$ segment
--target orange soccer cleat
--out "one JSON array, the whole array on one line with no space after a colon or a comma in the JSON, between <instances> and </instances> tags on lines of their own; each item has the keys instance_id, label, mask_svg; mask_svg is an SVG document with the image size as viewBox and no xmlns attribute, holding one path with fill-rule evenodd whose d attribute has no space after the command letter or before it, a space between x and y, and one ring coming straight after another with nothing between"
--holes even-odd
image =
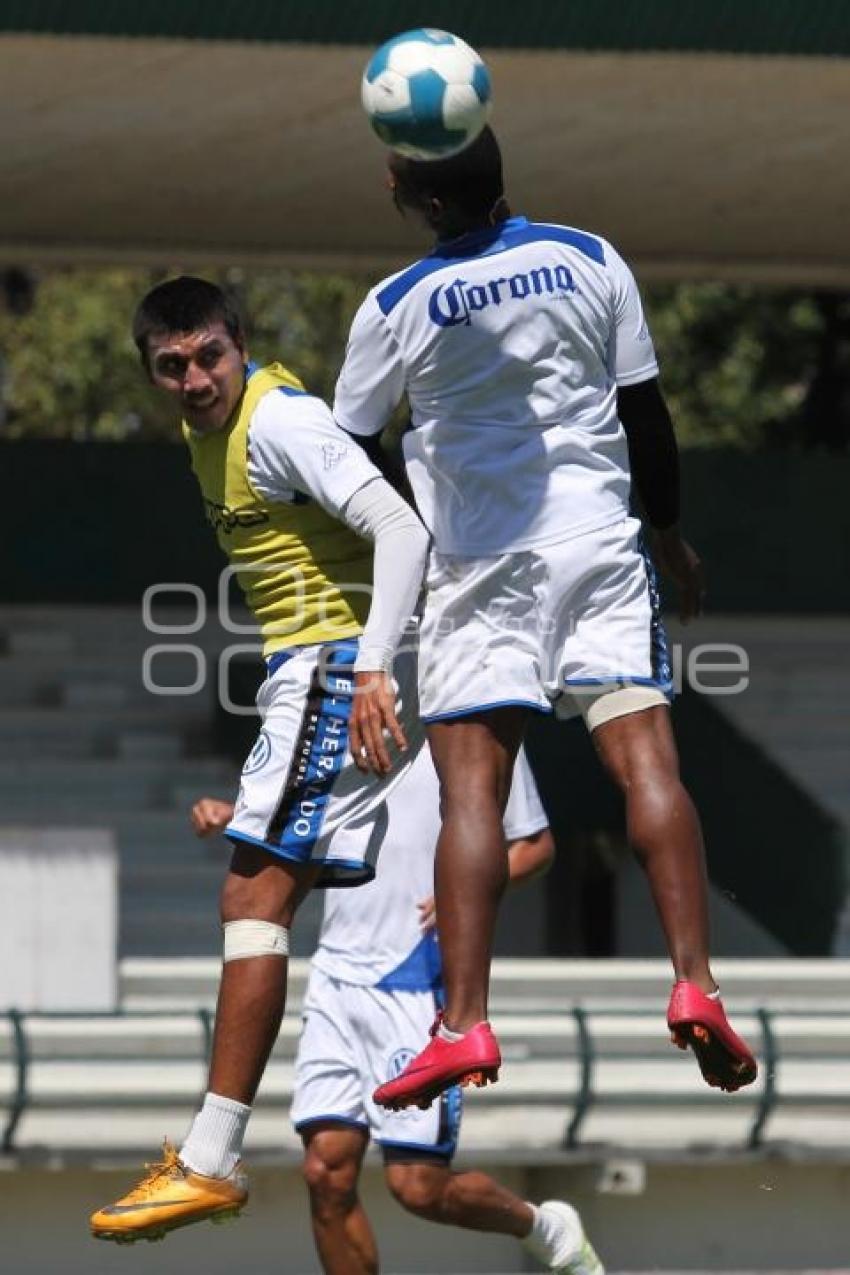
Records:
<instances>
[{"instance_id":1,"label":"orange soccer cleat","mask_svg":"<svg viewBox=\"0 0 850 1275\"><path fill-rule=\"evenodd\" d=\"M211 1178L195 1173L182 1164L174 1147L164 1141L163 1161L147 1166L148 1173L131 1191L116 1202L101 1209L91 1216L91 1230L95 1238L130 1244L138 1239L158 1240L171 1230L207 1219L218 1222L237 1216L248 1199L247 1177L238 1166L227 1178Z\"/></svg>"}]
</instances>

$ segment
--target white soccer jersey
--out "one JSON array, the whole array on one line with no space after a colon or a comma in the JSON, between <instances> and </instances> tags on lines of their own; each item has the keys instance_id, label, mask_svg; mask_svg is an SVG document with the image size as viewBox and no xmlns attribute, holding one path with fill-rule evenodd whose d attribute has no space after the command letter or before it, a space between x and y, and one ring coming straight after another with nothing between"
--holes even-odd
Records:
<instances>
[{"instance_id":1,"label":"white soccer jersey","mask_svg":"<svg viewBox=\"0 0 850 1275\"><path fill-rule=\"evenodd\" d=\"M403 439L408 472L423 519L432 531L436 550L447 554L490 556L562 540L610 524L627 515L630 483L626 439L616 411L616 388L657 376L657 362L633 274L608 242L579 230L516 218L439 245L430 256L372 288L353 321L345 362L337 384L334 413L344 430L364 436L380 432L405 392L409 398L413 427Z\"/></svg>"},{"instance_id":2,"label":"white soccer jersey","mask_svg":"<svg viewBox=\"0 0 850 1275\"><path fill-rule=\"evenodd\" d=\"M337 981L392 990L422 990L436 985L439 980L439 955L434 931L421 932L417 904L433 895L434 853L440 829L439 784L429 751L426 746L388 798L383 815L385 830L374 880L356 889L335 889L327 894L323 921L313 965ZM527 759L521 750L516 762L511 792L503 820L508 841L532 835L548 824ZM362 842L373 833L373 825L359 829L343 828L332 838L332 850L339 857L364 858Z\"/></svg>"}]
</instances>

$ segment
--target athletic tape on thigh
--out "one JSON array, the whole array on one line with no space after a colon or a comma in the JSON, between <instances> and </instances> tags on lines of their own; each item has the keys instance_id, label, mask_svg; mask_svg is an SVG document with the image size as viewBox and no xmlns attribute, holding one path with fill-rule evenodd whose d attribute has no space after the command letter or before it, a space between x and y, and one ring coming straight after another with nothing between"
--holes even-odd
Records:
<instances>
[{"instance_id":1,"label":"athletic tape on thigh","mask_svg":"<svg viewBox=\"0 0 850 1275\"><path fill-rule=\"evenodd\" d=\"M224 939L223 963L235 960L269 955L284 957L289 953L289 930L274 923L253 919L245 919L223 923Z\"/></svg>"},{"instance_id":2,"label":"athletic tape on thigh","mask_svg":"<svg viewBox=\"0 0 850 1275\"><path fill-rule=\"evenodd\" d=\"M667 705L668 701L662 691L654 687L631 686L602 692L597 696L581 696L580 705L588 730L591 732L601 725L613 719L660 705Z\"/></svg>"}]
</instances>

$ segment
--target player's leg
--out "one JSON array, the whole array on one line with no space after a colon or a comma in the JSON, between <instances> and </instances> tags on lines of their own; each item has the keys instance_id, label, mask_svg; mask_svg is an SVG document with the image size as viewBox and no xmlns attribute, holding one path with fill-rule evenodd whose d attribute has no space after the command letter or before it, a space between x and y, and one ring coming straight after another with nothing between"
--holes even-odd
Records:
<instances>
[{"instance_id":1,"label":"player's leg","mask_svg":"<svg viewBox=\"0 0 850 1275\"><path fill-rule=\"evenodd\" d=\"M498 906L508 877L502 822L514 761L530 710L550 711L540 683L534 571L530 554L506 554L495 559L462 559L435 555L429 568L428 591L422 627L420 667L420 704L440 782L442 827L436 851L435 890L445 993L444 1016L429 1045L401 1074L378 1088L375 1099L384 1106L428 1102L448 1084L495 1080L501 1062L497 1044L486 1022L490 958Z\"/></svg>"},{"instance_id":2,"label":"player's leg","mask_svg":"<svg viewBox=\"0 0 850 1275\"><path fill-rule=\"evenodd\" d=\"M630 519L540 552L548 570L546 611L551 621L550 689L560 700L557 707L579 704L601 761L625 799L628 838L648 876L677 979L669 1014L671 1023L678 1022L678 1002L686 1015L698 1008L703 1020L693 1038L690 1025L685 1039L694 1045L705 1079L731 1090L755 1078L756 1065L747 1047L729 1028L720 1002L708 998L717 991L709 964L708 891L702 835L698 815L681 781L667 698L672 693L672 680L654 570L642 546L637 520ZM700 1033L708 1037L708 1053L700 1045Z\"/></svg>"},{"instance_id":3,"label":"player's leg","mask_svg":"<svg viewBox=\"0 0 850 1275\"><path fill-rule=\"evenodd\" d=\"M373 1094L377 1103L397 1110L415 1104L425 1106L452 1083L480 1085L497 1080L501 1059L498 1044L486 1020L492 944L499 904L509 877L502 819L515 758L523 735L528 709L512 706L428 726L429 742L441 785L442 825L436 848L435 894L444 988L444 1010L431 1031L432 1039L400 1074L385 1080Z\"/></svg>"},{"instance_id":4,"label":"player's leg","mask_svg":"<svg viewBox=\"0 0 850 1275\"><path fill-rule=\"evenodd\" d=\"M219 989L208 1084L209 1091L250 1106L254 1098L279 1030L285 1005L289 957L283 952L255 955L246 950L230 959L225 955ZM221 894L221 919L224 926L245 920L257 920L289 933L297 908L316 880L321 868L290 863L258 848L239 844L234 850L230 870Z\"/></svg>"},{"instance_id":5,"label":"player's leg","mask_svg":"<svg viewBox=\"0 0 850 1275\"><path fill-rule=\"evenodd\" d=\"M453 1173L448 1159L400 1160L387 1156L385 1171L387 1183L394 1197L409 1212L427 1221L478 1231L510 1235L526 1242L528 1248L550 1270L568 1271L573 1275L604 1275L603 1268L584 1233L578 1214L566 1203L551 1201L537 1207L509 1191L488 1175L474 1170Z\"/></svg>"},{"instance_id":6,"label":"player's leg","mask_svg":"<svg viewBox=\"0 0 850 1275\"><path fill-rule=\"evenodd\" d=\"M389 1111L366 1098L371 1128L384 1156L386 1181L393 1195L409 1212L429 1221L480 1231L514 1235L548 1268L578 1275L605 1275L586 1237L576 1211L562 1201L548 1201L537 1207L521 1199L487 1175L476 1171L452 1172L451 1163L456 1152L462 1108L462 1090L455 1085L440 1094L438 1100L423 1110ZM397 1057L408 1051L401 1047L422 1032L435 1004L432 993L369 989L361 992L360 1035L354 1050L364 1079L391 1071L391 1049Z\"/></svg>"},{"instance_id":7,"label":"player's leg","mask_svg":"<svg viewBox=\"0 0 850 1275\"><path fill-rule=\"evenodd\" d=\"M427 1221L481 1231L512 1235L519 1239L525 1238L531 1230L533 1221L532 1207L485 1174L477 1171L453 1172L448 1161L438 1157L428 1160L395 1160L387 1155L385 1174L388 1187L396 1200L409 1212Z\"/></svg>"},{"instance_id":8,"label":"player's leg","mask_svg":"<svg viewBox=\"0 0 850 1275\"><path fill-rule=\"evenodd\" d=\"M298 907L316 879L321 868L287 862L262 849L241 844L236 846L221 897L221 916L225 940L206 1095L180 1151L181 1162L196 1173L224 1179L239 1163L252 1104L279 1032L285 1006L288 972L288 936Z\"/></svg>"},{"instance_id":9,"label":"player's leg","mask_svg":"<svg viewBox=\"0 0 850 1275\"><path fill-rule=\"evenodd\" d=\"M647 875L677 979L688 979L709 994L717 989L709 966L709 932L705 859L699 817L680 778L677 751L667 707L660 705L608 720L592 731L591 738L604 767L621 791L625 802L627 838Z\"/></svg>"},{"instance_id":10,"label":"player's leg","mask_svg":"<svg viewBox=\"0 0 850 1275\"><path fill-rule=\"evenodd\" d=\"M320 869L289 864L260 849L237 845L222 893L221 912L225 930L225 947L207 1092L179 1154L166 1143L164 1159L125 1196L95 1213L90 1222L95 1237L129 1243L138 1239L158 1239L172 1229L210 1218L216 1220L238 1214L248 1197L247 1180L240 1168L242 1145L254 1097L280 1027L286 996L288 932L300 901Z\"/></svg>"},{"instance_id":11,"label":"player's leg","mask_svg":"<svg viewBox=\"0 0 850 1275\"><path fill-rule=\"evenodd\" d=\"M363 1158L369 1141L368 1129L327 1122L305 1125L302 1130L305 1151L302 1171L309 1193L311 1221L316 1246L325 1275L376 1275L379 1268L377 1245L367 1216L358 1195L357 1186Z\"/></svg>"},{"instance_id":12,"label":"player's leg","mask_svg":"<svg viewBox=\"0 0 850 1275\"><path fill-rule=\"evenodd\" d=\"M700 818L680 778L677 751L667 706L658 706L611 718L592 731L592 739L603 765L620 789L625 801L628 839L646 873L668 947L676 981L667 1017L675 1040L683 1049L691 1044L707 1083L731 1091L754 1081L758 1069L750 1050L728 1025L710 967L707 878Z\"/></svg>"},{"instance_id":13,"label":"player's leg","mask_svg":"<svg viewBox=\"0 0 850 1275\"><path fill-rule=\"evenodd\" d=\"M232 1186L230 1204L244 1204L248 1188L238 1166L252 1102L278 1032L285 1001L289 930L300 900L321 873L326 873L324 831L341 775L354 775L343 809L353 815L372 786L347 760L347 721L351 699L350 665L357 651L353 643L304 648L271 671L257 698L264 726L243 770L239 796L227 834L236 846L222 893L221 912L224 928L224 957L207 1094L178 1156L168 1147L163 1165L115 1204L98 1211L91 1219L93 1234L105 1239L157 1238L169 1230L218 1212L219 1197ZM335 867L334 874L362 877L360 864ZM325 765L310 767L311 757L320 755Z\"/></svg>"},{"instance_id":14,"label":"player's leg","mask_svg":"<svg viewBox=\"0 0 850 1275\"><path fill-rule=\"evenodd\" d=\"M357 1192L359 1173L371 1131L361 1073L358 1012L361 988L339 982L313 965L303 1003L303 1021L295 1062L295 1076L290 1117L305 1146L303 1172L309 1193L313 1232L324 1271L335 1275L365 1275L378 1270L377 1246Z\"/></svg>"},{"instance_id":15,"label":"player's leg","mask_svg":"<svg viewBox=\"0 0 850 1275\"><path fill-rule=\"evenodd\" d=\"M437 904L437 922L443 966L444 1024L450 1031L463 1033L487 1018L488 987L493 938L499 905L509 877L502 821L515 759L526 726L528 710L517 706L491 710L472 717L433 723L428 728L429 744L440 781L442 821L435 862L435 893Z\"/></svg>"}]
</instances>

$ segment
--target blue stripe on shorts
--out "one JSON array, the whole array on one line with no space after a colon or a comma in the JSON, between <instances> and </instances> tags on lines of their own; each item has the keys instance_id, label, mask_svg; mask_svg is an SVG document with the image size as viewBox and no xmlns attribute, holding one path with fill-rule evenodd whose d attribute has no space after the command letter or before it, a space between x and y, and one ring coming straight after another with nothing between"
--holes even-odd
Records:
<instances>
[{"instance_id":1,"label":"blue stripe on shorts","mask_svg":"<svg viewBox=\"0 0 850 1275\"><path fill-rule=\"evenodd\" d=\"M290 768L281 799L269 825L267 839L271 845L278 845L287 856L307 861L321 832L333 786L344 765L349 739L348 725L353 699L353 666L358 648L357 640L344 640L323 647L321 664L314 671Z\"/></svg>"}]
</instances>

